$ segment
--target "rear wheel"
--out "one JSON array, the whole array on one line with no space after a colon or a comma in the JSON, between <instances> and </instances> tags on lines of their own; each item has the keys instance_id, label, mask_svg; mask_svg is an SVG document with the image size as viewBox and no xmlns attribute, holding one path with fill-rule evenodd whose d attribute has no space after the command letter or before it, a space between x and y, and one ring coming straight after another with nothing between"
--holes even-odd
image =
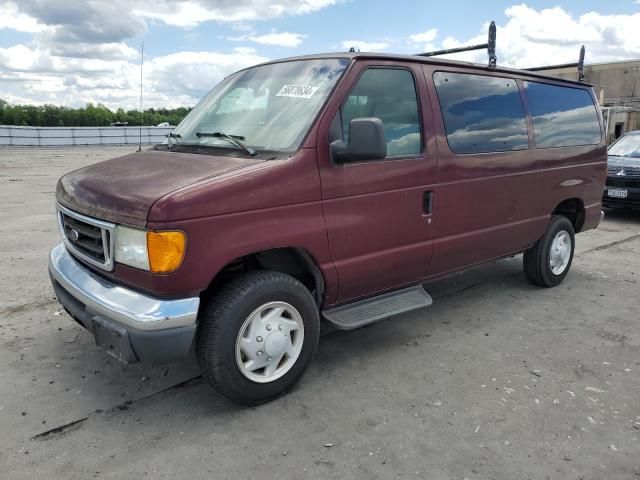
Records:
<instances>
[{"instance_id":1,"label":"rear wheel","mask_svg":"<svg viewBox=\"0 0 640 480\"><path fill-rule=\"evenodd\" d=\"M572 223L565 216L553 216L547 231L532 248L524 253L524 269L527 277L533 284L544 287L552 287L561 283L568 273L573 259L575 243L575 236Z\"/></svg>"},{"instance_id":2,"label":"rear wheel","mask_svg":"<svg viewBox=\"0 0 640 480\"><path fill-rule=\"evenodd\" d=\"M319 313L311 294L299 281L289 275L270 271L255 271L244 275L234 280L213 297L203 313L197 337L196 347L201 370L212 387L232 401L247 405L253 405L269 401L285 392L295 384L305 371L317 347L319 335Z\"/></svg>"}]
</instances>

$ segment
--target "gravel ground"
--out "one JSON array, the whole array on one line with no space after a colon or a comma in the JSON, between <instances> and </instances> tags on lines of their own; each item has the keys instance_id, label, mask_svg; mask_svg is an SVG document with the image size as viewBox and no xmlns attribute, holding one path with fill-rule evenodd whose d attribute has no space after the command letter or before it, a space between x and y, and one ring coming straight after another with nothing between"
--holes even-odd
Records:
<instances>
[{"instance_id":1,"label":"gravel ground","mask_svg":"<svg viewBox=\"0 0 640 480\"><path fill-rule=\"evenodd\" d=\"M523 277L520 257L499 261L427 286L435 301L431 308L396 317L359 330L324 335L317 355L303 380L289 395L258 408L240 408L225 401L204 383L193 360L160 367L119 364L94 345L92 338L73 322L54 299L47 275L47 250L58 242L53 206L56 180L63 172L132 151L136 148L97 148L0 150L0 242L0 477L4 479L170 478L261 479L337 478L344 479L413 478L446 479L640 479L640 213L609 212L600 229L577 236L577 253L571 272L561 287L545 290L530 286Z\"/></svg>"}]
</instances>

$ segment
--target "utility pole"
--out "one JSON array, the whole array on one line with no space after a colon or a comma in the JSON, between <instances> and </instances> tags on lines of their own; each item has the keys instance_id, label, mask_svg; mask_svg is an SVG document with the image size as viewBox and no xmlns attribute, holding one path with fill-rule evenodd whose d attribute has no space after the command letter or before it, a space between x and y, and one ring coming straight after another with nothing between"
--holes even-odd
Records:
<instances>
[{"instance_id":1,"label":"utility pole","mask_svg":"<svg viewBox=\"0 0 640 480\"><path fill-rule=\"evenodd\" d=\"M144 42L142 42L141 51L140 77L140 110L139 115L140 119L139 124L140 122L139 129L139 145L138 152L142 151L142 133L143 111L143 74L144 52Z\"/></svg>"}]
</instances>

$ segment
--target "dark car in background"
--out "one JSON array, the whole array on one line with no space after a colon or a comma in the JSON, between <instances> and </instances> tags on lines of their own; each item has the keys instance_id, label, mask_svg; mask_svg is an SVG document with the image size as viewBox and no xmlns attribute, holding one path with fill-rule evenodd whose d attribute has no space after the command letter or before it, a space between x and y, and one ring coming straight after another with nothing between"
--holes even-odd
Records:
<instances>
[{"instance_id":1,"label":"dark car in background","mask_svg":"<svg viewBox=\"0 0 640 480\"><path fill-rule=\"evenodd\" d=\"M608 148L608 172L603 197L603 205L607 207L631 207L640 208L640 131L632 131L622 136Z\"/></svg>"}]
</instances>

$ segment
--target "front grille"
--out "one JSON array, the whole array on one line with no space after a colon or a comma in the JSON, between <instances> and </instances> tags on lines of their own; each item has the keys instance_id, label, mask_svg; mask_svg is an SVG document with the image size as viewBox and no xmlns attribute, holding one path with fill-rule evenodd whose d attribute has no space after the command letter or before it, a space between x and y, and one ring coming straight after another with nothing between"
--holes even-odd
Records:
<instances>
[{"instance_id":1,"label":"front grille","mask_svg":"<svg viewBox=\"0 0 640 480\"><path fill-rule=\"evenodd\" d=\"M113 231L116 225L89 217L88 217L58 205L58 218L60 230L64 243L71 253L90 264L106 270L112 270L113 266L112 254L113 250Z\"/></svg>"},{"instance_id":2,"label":"front grille","mask_svg":"<svg viewBox=\"0 0 640 480\"><path fill-rule=\"evenodd\" d=\"M608 165L608 176L612 177L616 176L625 177L640 177L640 166L630 166L612 165Z\"/></svg>"},{"instance_id":3,"label":"front grille","mask_svg":"<svg viewBox=\"0 0 640 480\"><path fill-rule=\"evenodd\" d=\"M640 177L636 178L609 176L606 180L606 186L608 187L610 186L619 188L636 189L640 189Z\"/></svg>"},{"instance_id":4,"label":"front grille","mask_svg":"<svg viewBox=\"0 0 640 480\"><path fill-rule=\"evenodd\" d=\"M105 262L104 242L102 236L102 230L98 227L80 221L62 213L62 220L67 240L77 249L83 253L102 263Z\"/></svg>"}]
</instances>

